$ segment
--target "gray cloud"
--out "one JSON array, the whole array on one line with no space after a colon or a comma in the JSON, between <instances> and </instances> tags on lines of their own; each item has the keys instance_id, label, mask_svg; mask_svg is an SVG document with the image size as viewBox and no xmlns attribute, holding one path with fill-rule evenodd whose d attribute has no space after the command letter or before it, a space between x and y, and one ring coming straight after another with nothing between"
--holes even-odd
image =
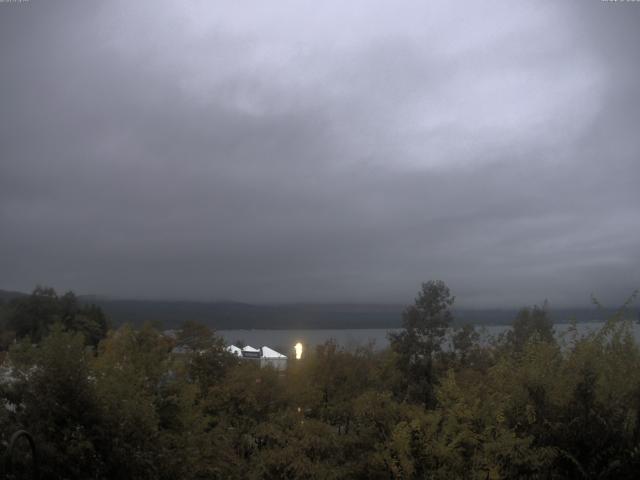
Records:
<instances>
[{"instance_id":1,"label":"gray cloud","mask_svg":"<svg viewBox=\"0 0 640 480\"><path fill-rule=\"evenodd\" d=\"M440 277L450 284L462 305L496 306L528 304L547 298L555 305L583 304L594 291L606 302L619 302L639 284L640 192L638 61L640 8L634 4L595 2L443 3L343 2L263 4L259 2L92 2L32 2L0 5L0 253L0 288L28 289L38 282L79 291L131 297L228 298L250 301L411 301L420 281Z\"/></svg>"}]
</instances>

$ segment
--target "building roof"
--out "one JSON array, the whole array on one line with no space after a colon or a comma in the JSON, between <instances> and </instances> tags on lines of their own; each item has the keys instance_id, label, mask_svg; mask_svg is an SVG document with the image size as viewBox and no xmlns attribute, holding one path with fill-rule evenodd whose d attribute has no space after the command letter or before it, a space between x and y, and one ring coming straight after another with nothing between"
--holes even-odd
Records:
<instances>
[{"instance_id":1,"label":"building roof","mask_svg":"<svg viewBox=\"0 0 640 480\"><path fill-rule=\"evenodd\" d=\"M240 357L256 359L262 358L267 359L279 359L286 360L287 356L280 353L267 346L264 346L259 349L250 346L246 346L241 349L234 345L230 345L225 348L229 352Z\"/></svg>"},{"instance_id":2,"label":"building roof","mask_svg":"<svg viewBox=\"0 0 640 480\"><path fill-rule=\"evenodd\" d=\"M280 358L284 359L288 358L284 355L266 346L262 346L262 354L263 358Z\"/></svg>"},{"instance_id":3,"label":"building roof","mask_svg":"<svg viewBox=\"0 0 640 480\"><path fill-rule=\"evenodd\" d=\"M238 347L234 345L228 345L230 346L226 347L226 350L230 353L237 356L241 356L242 354L242 350Z\"/></svg>"}]
</instances>

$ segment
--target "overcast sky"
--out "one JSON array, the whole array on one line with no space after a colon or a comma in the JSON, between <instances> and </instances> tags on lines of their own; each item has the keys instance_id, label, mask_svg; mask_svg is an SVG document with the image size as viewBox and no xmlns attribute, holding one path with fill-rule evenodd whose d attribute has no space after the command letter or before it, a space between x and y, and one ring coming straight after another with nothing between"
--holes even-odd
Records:
<instances>
[{"instance_id":1,"label":"overcast sky","mask_svg":"<svg viewBox=\"0 0 640 480\"><path fill-rule=\"evenodd\" d=\"M411 302L423 280L445 279L463 306L517 306L549 300L552 306L586 305L592 291L607 303L621 303L640 282L640 3L581 1L269 1L26 1L0 5L0 288L30 290L37 282L74 291L124 297L238 300L252 302L302 301Z\"/></svg>"}]
</instances>

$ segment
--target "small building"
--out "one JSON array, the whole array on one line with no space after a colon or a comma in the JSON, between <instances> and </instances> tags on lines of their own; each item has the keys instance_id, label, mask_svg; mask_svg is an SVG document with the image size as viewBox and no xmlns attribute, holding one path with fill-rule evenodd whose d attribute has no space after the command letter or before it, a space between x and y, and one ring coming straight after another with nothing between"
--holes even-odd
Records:
<instances>
[{"instance_id":1,"label":"small building","mask_svg":"<svg viewBox=\"0 0 640 480\"><path fill-rule=\"evenodd\" d=\"M264 345L261 349L262 354L261 361L261 367L269 366L277 370L282 370L286 369L287 365L287 357L284 355Z\"/></svg>"},{"instance_id":2,"label":"small building","mask_svg":"<svg viewBox=\"0 0 640 480\"><path fill-rule=\"evenodd\" d=\"M259 349L250 346L246 346L241 349L234 345L230 345L225 349L230 353L239 357L245 360L254 361L258 361L261 367L271 367L277 370L285 370L287 365L287 357L284 355L266 346L264 346Z\"/></svg>"}]
</instances>

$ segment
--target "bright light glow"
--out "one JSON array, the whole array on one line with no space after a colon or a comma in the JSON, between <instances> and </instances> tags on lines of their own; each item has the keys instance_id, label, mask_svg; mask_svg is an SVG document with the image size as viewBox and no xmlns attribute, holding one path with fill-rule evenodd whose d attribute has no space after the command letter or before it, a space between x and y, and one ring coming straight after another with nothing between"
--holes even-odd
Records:
<instances>
[{"instance_id":1,"label":"bright light glow","mask_svg":"<svg viewBox=\"0 0 640 480\"><path fill-rule=\"evenodd\" d=\"M302 344L299 342L295 345L294 349L295 348L296 359L301 359L303 348Z\"/></svg>"}]
</instances>

